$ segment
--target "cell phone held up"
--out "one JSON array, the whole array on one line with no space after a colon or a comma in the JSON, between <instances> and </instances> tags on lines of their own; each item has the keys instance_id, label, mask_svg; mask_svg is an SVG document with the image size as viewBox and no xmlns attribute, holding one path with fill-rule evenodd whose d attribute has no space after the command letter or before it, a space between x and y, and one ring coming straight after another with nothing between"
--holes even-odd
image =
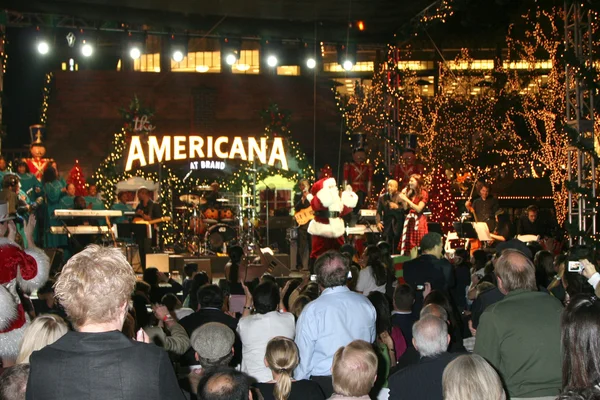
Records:
<instances>
[{"instance_id":1,"label":"cell phone held up","mask_svg":"<svg viewBox=\"0 0 600 400\"><path fill-rule=\"evenodd\" d=\"M584 268L582 263L579 261L568 261L567 271L569 272L580 273L582 272Z\"/></svg>"}]
</instances>

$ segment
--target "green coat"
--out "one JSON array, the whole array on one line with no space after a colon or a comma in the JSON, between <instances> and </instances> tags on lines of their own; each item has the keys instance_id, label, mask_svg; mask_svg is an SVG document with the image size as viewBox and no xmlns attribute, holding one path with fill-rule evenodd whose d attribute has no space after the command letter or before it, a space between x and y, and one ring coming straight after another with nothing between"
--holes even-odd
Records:
<instances>
[{"instance_id":1,"label":"green coat","mask_svg":"<svg viewBox=\"0 0 600 400\"><path fill-rule=\"evenodd\" d=\"M561 314L563 310L562 304L555 298L546 293L523 290L516 290L507 294L504 299L488 307L481 317L477 332L474 352L485 358L496 368L503 378L511 397L522 398L552 396L557 396L561 388Z\"/></svg>"}]
</instances>

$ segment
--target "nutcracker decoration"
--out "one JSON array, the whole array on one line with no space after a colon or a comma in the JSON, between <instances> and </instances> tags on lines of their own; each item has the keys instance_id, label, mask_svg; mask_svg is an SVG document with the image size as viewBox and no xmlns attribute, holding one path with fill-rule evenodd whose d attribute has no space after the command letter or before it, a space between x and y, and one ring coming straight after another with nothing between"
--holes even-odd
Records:
<instances>
[{"instance_id":1,"label":"nutcracker decoration","mask_svg":"<svg viewBox=\"0 0 600 400\"><path fill-rule=\"evenodd\" d=\"M393 173L394 179L398 181L399 187L401 189L407 186L411 175L415 174L424 175L424 165L418 161L416 156L417 140L417 135L413 134L402 135L402 142L404 146L398 164L394 165Z\"/></svg>"},{"instance_id":2,"label":"nutcracker decoration","mask_svg":"<svg viewBox=\"0 0 600 400\"><path fill-rule=\"evenodd\" d=\"M42 140L45 129L44 125L32 125L30 128L31 143L30 150L31 157L24 159L28 166L30 172L40 181L41 181L45 170L54 160L44 157L46 153L46 148Z\"/></svg>"},{"instance_id":3,"label":"nutcracker decoration","mask_svg":"<svg viewBox=\"0 0 600 400\"><path fill-rule=\"evenodd\" d=\"M358 197L358 203L354 209L355 214L364 207L371 195L374 170L373 166L367 162L367 156L365 147L366 143L366 134L353 134L353 162L344 164L344 187L350 185Z\"/></svg>"}]
</instances>

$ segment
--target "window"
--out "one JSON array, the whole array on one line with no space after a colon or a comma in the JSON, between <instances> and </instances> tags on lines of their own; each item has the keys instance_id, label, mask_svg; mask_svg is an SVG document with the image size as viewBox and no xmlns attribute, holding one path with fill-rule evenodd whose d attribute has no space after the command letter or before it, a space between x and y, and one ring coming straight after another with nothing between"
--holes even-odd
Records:
<instances>
[{"instance_id":1,"label":"window","mask_svg":"<svg viewBox=\"0 0 600 400\"><path fill-rule=\"evenodd\" d=\"M237 63L232 66L232 72L238 74L258 74L260 70L260 54L259 50L241 50L239 59Z\"/></svg>"},{"instance_id":2,"label":"window","mask_svg":"<svg viewBox=\"0 0 600 400\"><path fill-rule=\"evenodd\" d=\"M277 69L277 75L300 76L300 67L298 66L278 66Z\"/></svg>"},{"instance_id":3,"label":"window","mask_svg":"<svg viewBox=\"0 0 600 400\"><path fill-rule=\"evenodd\" d=\"M343 68L339 63L335 62L328 63L324 63L324 71L327 72L374 72L374 61L366 61L364 62L357 62L354 66L351 71L347 71L343 69Z\"/></svg>"},{"instance_id":4,"label":"window","mask_svg":"<svg viewBox=\"0 0 600 400\"><path fill-rule=\"evenodd\" d=\"M494 69L494 60L488 60L472 60L471 62L463 61L450 61L446 63L447 67L452 70L464 70L468 69L475 70L490 70Z\"/></svg>"},{"instance_id":5,"label":"window","mask_svg":"<svg viewBox=\"0 0 600 400\"><path fill-rule=\"evenodd\" d=\"M188 72L211 73L217 73L221 72L221 55L219 51L199 51L197 52L188 52L187 56L179 63L171 60L171 70L174 72Z\"/></svg>"},{"instance_id":6,"label":"window","mask_svg":"<svg viewBox=\"0 0 600 400\"><path fill-rule=\"evenodd\" d=\"M434 62L432 61L399 61L397 67L401 70L433 70L434 68Z\"/></svg>"},{"instance_id":7,"label":"window","mask_svg":"<svg viewBox=\"0 0 600 400\"><path fill-rule=\"evenodd\" d=\"M503 67L506 69L536 69L536 70L543 69L552 69L552 62L549 60L542 60L531 63L533 62L521 61L503 62Z\"/></svg>"},{"instance_id":8,"label":"window","mask_svg":"<svg viewBox=\"0 0 600 400\"><path fill-rule=\"evenodd\" d=\"M140 58L134 61L134 71L149 72L160 72L160 53L156 53L152 54L142 54Z\"/></svg>"}]
</instances>

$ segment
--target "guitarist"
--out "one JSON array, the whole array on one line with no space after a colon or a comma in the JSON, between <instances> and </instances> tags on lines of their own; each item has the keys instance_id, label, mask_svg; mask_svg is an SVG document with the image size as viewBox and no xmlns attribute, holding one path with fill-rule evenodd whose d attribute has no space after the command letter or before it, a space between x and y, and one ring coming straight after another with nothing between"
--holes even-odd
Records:
<instances>
[{"instance_id":1,"label":"guitarist","mask_svg":"<svg viewBox=\"0 0 600 400\"><path fill-rule=\"evenodd\" d=\"M141 219L148 221L158 219L162 217L162 211L160 205L153 202L153 201L150 197L150 193L148 189L143 187L138 190L137 195L139 203L135 210L136 214L134 221ZM158 242L159 224L153 224L152 228L153 230L152 238L138 238L137 240L143 267L145 268L145 255L151 252L151 247L158 247Z\"/></svg>"},{"instance_id":2,"label":"guitarist","mask_svg":"<svg viewBox=\"0 0 600 400\"><path fill-rule=\"evenodd\" d=\"M398 189L398 182L392 179L388 181L387 192L379 197L376 216L377 227L383 234L383 239L392 246L391 249L396 249L401 238L405 216L405 211L400 198L400 193Z\"/></svg>"},{"instance_id":3,"label":"guitarist","mask_svg":"<svg viewBox=\"0 0 600 400\"><path fill-rule=\"evenodd\" d=\"M310 235L308 232L309 221L303 225L298 226L298 249L299 247L298 255L300 259L298 265L301 265L303 270L309 270L309 262L311 250L311 240ZM298 184L300 191L295 194L294 201L294 209L296 213L310 207L310 202L307 197L309 193L310 185L308 180L302 178Z\"/></svg>"}]
</instances>

